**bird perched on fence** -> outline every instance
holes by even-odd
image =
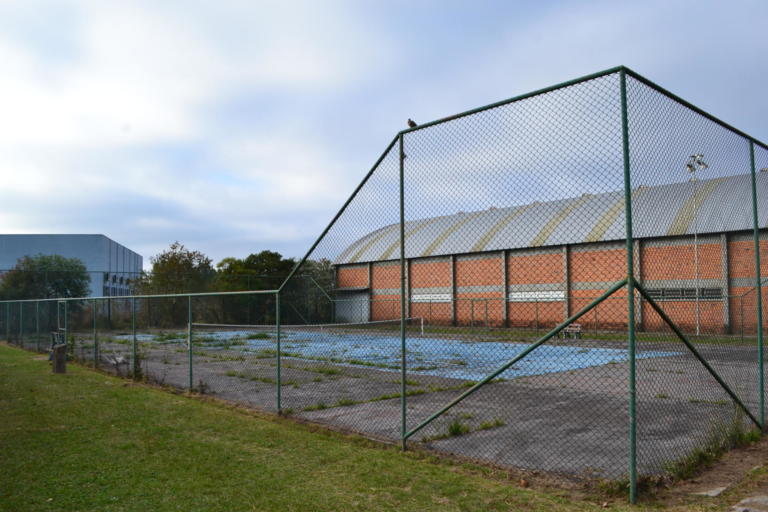
[[[416,122],[409,118],[407,121],[407,123],[410,128],[414,128],[418,126],[418,125]]]

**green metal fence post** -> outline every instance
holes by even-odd
[[[627,265],[628,329],[629,370],[629,380],[628,384],[629,392],[629,459],[630,503],[635,504],[637,500],[637,441],[636,392],[636,350],[635,327],[635,288],[633,258],[633,231],[629,137],[626,79],[626,72],[623,68],[619,73],[621,105],[622,142],[624,181]]]
[[[71,353],[74,354],[74,343],[69,347],[69,339],[68,316],[68,304],[66,301],[63,303],[64,319],[63,317],[64,338],[64,342],[68,347],[67,351],[69,352],[71,349]]]
[[[187,337],[188,369],[188,386],[189,392],[192,392],[194,387],[193,380],[194,377],[193,372],[193,345],[192,341],[193,333],[192,321],[193,323],[192,297],[188,296],[188,322]]]
[[[24,304],[23,302],[19,302],[19,338],[18,345],[23,348],[23,312]]]
[[[404,162],[405,158],[404,149],[404,140],[403,135],[401,132],[398,137],[399,141],[399,225],[400,251],[400,302],[401,306],[400,317],[401,361],[401,429],[402,449],[405,450],[407,446],[407,441],[406,437],[407,429],[407,404],[406,389],[407,369],[406,365],[407,361],[406,350],[406,283],[404,235]]]
[[[6,302],[6,340],[9,344],[10,342],[10,302]]]
[[[765,402],[764,379],[763,329],[762,306],[762,293],[761,270],[759,239],[759,228],[757,208],[756,171],[754,146],[754,142],[750,140],[749,144],[750,152],[751,180],[753,224],[753,235],[754,241],[756,282],[757,324],[758,362],[759,386],[759,415],[761,428],[765,429]]]
[[[36,310],[35,314],[36,318],[35,320],[36,330],[36,349],[39,353],[40,351],[40,333],[39,310],[39,305],[40,305],[39,301],[36,301],[35,306],[36,306],[35,310]]]
[[[137,353],[137,344],[136,321],[136,299],[132,297],[131,304],[131,314],[132,336],[132,370],[133,380],[137,379],[138,374]]]
[[[281,394],[281,330],[280,307],[280,292],[275,293],[276,335],[276,386],[277,384],[276,393],[276,405],[278,414],[282,413]]]
[[[93,329],[94,351],[94,368],[99,368],[99,347],[97,331],[97,302],[95,298],[92,302],[92,325]]]

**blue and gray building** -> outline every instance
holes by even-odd
[[[131,293],[131,285],[141,273],[143,265],[143,257],[137,253],[101,234],[0,234],[0,274],[14,268],[21,257],[41,255],[60,255],[67,258],[77,258],[83,262],[91,278],[90,296],[108,296],[127,295]]]

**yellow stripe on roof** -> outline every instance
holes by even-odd
[[[382,229],[376,236],[372,236],[355,254],[349,261],[348,263],[354,263],[358,261],[360,257],[376,243],[382,239],[393,231],[399,228],[399,224],[395,224]]]
[[[702,182],[696,193],[689,197],[676,215],[670,227],[667,232],[667,236],[672,236],[686,234],[701,208],[705,200],[710,197],[717,187],[725,178],[718,178]]]
[[[572,211],[595,196],[590,195],[585,195],[577,200],[573,201],[558,212],[555,216],[551,218],[529,245],[531,247],[537,247],[545,244],[554,231],[565,219]]]
[[[472,248],[470,252],[482,252],[493,237],[513,220],[521,215],[533,206],[533,203],[519,208],[508,214],[494,224],[475,244]]]
[[[485,211],[480,211],[473,214],[466,214],[459,220],[448,228],[429,245],[421,255],[422,257],[429,256],[452,234],[478,216],[487,212]]]
[[[585,243],[601,241],[610,227],[616,220],[619,215],[624,211],[625,203],[623,195],[619,200],[610,207],[600,218],[596,224],[584,240]],[[646,187],[635,189],[632,193],[632,201],[644,191],[649,189]]]
[[[406,241],[410,236],[416,233],[440,219],[440,216],[435,218],[427,219],[420,223],[414,228],[404,234],[404,237]],[[381,256],[378,260],[385,260],[389,258],[394,251],[398,248],[400,244],[399,238],[389,246]]]

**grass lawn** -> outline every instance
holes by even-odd
[[[364,511],[541,510],[575,511],[603,509],[594,501],[570,500],[567,493],[524,489],[486,470],[381,446],[359,438],[321,431],[286,420],[251,413],[220,404],[179,395],[114,378],[71,364],[66,375],[51,375],[48,362],[39,356],[0,343],[0,510],[103,511],[230,511],[251,510]],[[608,507],[612,510],[635,510],[619,500]]]

